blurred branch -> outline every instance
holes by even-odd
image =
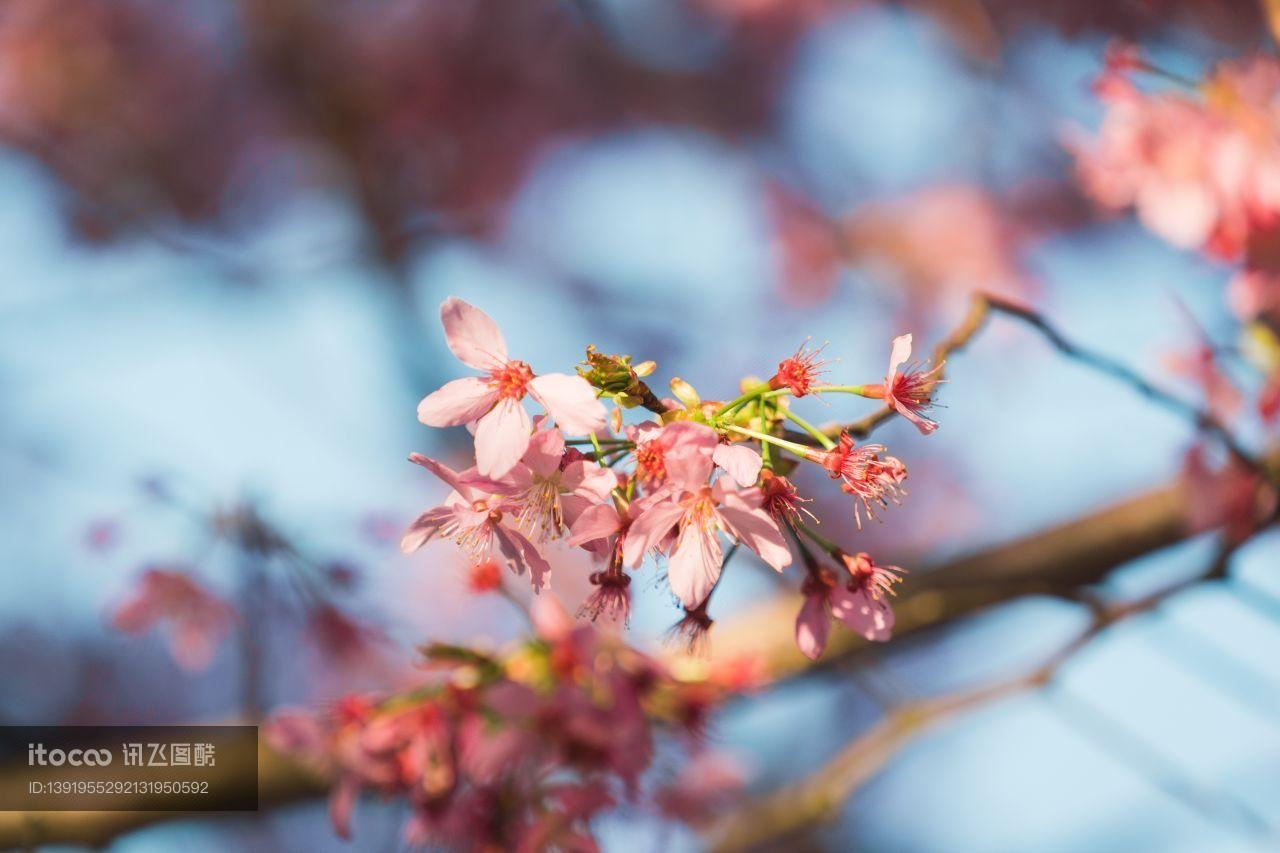
[[[749,802],[720,818],[706,834],[714,851],[770,849],[789,836],[801,833],[838,816],[844,802],[864,783],[881,770],[909,741],[968,711],[1015,694],[1047,686],[1070,659],[1110,626],[1131,616],[1151,610],[1170,597],[1221,572],[1222,561],[1215,561],[1206,573],[1169,586],[1136,601],[1109,605],[1080,596],[1094,614],[1088,626],[1057,650],[1040,666],[1006,680],[957,693],[905,703],[888,713],[867,732],[848,743],[835,758],[801,781]],[[1189,786],[1166,786],[1194,808],[1205,810],[1206,804]]]
[[[1260,0],[1260,5],[1274,42],[1280,43],[1280,0]]]

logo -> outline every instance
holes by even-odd
[[[56,749],[48,750],[43,743],[28,743],[28,766],[109,766],[113,759],[111,751],[107,749],[74,749],[68,750]]]

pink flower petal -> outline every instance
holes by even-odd
[[[777,521],[763,509],[749,509],[743,504],[720,506],[719,513],[729,530],[776,571],[781,571],[792,562],[792,555],[779,528]]]
[[[668,451],[663,458],[668,483],[690,491],[695,491],[708,484],[714,467],[712,455],[696,447],[685,446]]]
[[[574,435],[587,435],[603,428],[607,421],[607,411],[588,382],[581,377],[562,374],[546,374],[534,378],[528,385],[529,392],[546,410],[564,432]]]
[[[927,436],[937,430],[938,424],[914,411],[908,406],[899,403],[896,399],[891,397],[889,400],[890,405],[902,416],[914,424],[922,435]]]
[[[521,460],[536,476],[546,478],[557,471],[565,453],[565,444],[563,434],[557,429],[539,429],[534,431],[528,447]]]
[[[832,615],[852,630],[870,641],[885,641],[890,638],[894,622],[894,615],[891,607],[884,598],[875,597],[862,590],[850,592],[841,586],[832,590],[829,597]]]
[[[419,453],[411,453],[408,458],[411,462],[425,468],[447,485],[456,491],[468,505],[489,493],[477,485],[484,484],[484,480],[467,472],[460,473],[455,471],[443,463]]]
[[[475,436],[475,446],[478,471],[484,476],[497,478],[507,474],[523,456],[530,441],[530,419],[520,402],[510,397],[498,402],[491,411],[478,421]]]
[[[797,617],[795,628],[796,643],[800,651],[812,661],[820,657],[827,643],[830,630],[830,616],[827,610],[824,595],[807,595]]]
[[[668,563],[668,580],[672,589],[687,609],[694,609],[706,601],[720,575],[723,561],[723,550],[717,533],[714,529],[700,528],[690,524],[683,529]]]
[[[624,562],[633,566],[638,566],[649,551],[657,547],[676,525],[685,512],[680,506],[670,502],[657,501],[639,514],[629,529],[624,545]]]
[[[519,532],[502,524],[493,524],[492,529],[500,550],[511,568],[518,574],[530,573],[532,586],[535,593],[540,592],[546,585],[552,568],[532,542]]]
[[[571,490],[573,494],[597,502],[606,501],[618,483],[617,474],[613,470],[588,461],[580,460],[567,466],[562,479],[565,488]]]
[[[713,462],[724,470],[743,488],[755,485],[762,467],[762,458],[758,452],[745,443],[717,445],[713,453]]]
[[[399,547],[402,553],[409,554],[417,550],[433,538],[448,521],[454,517],[453,507],[443,506],[433,508],[425,512],[412,522],[400,539]]]
[[[418,406],[418,419],[425,425],[435,427],[448,427],[462,425],[477,420],[489,411],[498,399],[498,394],[488,382],[477,377],[466,377],[449,382],[423,399]]]
[[[623,525],[616,508],[611,504],[601,504],[585,509],[571,528],[571,534],[567,541],[569,546],[576,547],[596,540],[605,539],[617,533]]]
[[[441,304],[440,315],[448,347],[455,356],[465,364],[479,370],[490,371],[500,367],[508,360],[506,343],[498,327],[488,315],[463,300],[451,296]]]

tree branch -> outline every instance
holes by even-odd
[[[1109,606],[1089,601],[1094,616],[1089,625],[1034,669],[998,683],[905,704],[889,712],[867,732],[849,742],[830,762],[799,782],[746,803],[717,820],[706,833],[711,849],[722,852],[777,848],[779,842],[837,817],[845,801],[862,785],[882,769],[911,740],[970,710],[1015,694],[1047,686],[1070,659],[1112,624],[1153,609],[1172,596],[1219,573],[1226,556],[1213,562],[1203,574],[1169,586],[1136,601]],[[1173,789],[1184,799],[1194,799],[1186,788]],[[1187,804],[1198,809],[1202,804],[1197,801]]]
[[[895,637],[907,636],[946,624],[989,607],[1027,595],[1072,596],[1079,587],[1099,581],[1119,565],[1177,543],[1199,532],[1189,520],[1195,493],[1181,478],[1165,486],[1104,508],[1052,528],[915,572],[895,603]],[[795,648],[794,625],[798,605],[793,593],[783,593],[739,616],[717,623],[709,654],[709,663],[724,663],[749,655],[758,658],[767,678],[776,679],[795,675],[815,666]],[[822,662],[831,662],[871,645],[853,632],[833,630]],[[682,660],[683,665],[697,666],[697,661]],[[671,652],[669,660],[687,657]]]

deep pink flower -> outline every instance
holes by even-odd
[[[521,402],[530,393],[568,434],[588,434],[604,427],[608,415],[587,381],[577,375],[555,374],[535,375],[527,363],[509,358],[504,338],[492,319],[475,307],[453,296],[441,305],[441,319],[450,351],[465,364],[486,373],[482,376],[453,380],[426,397],[418,406],[419,421],[429,426],[444,427],[475,423],[476,466],[483,476],[499,477],[507,473],[524,455],[530,439],[531,421]]]
[[[827,372],[823,368],[828,362],[820,358],[822,347],[812,348],[801,345],[793,355],[781,361],[774,376],[769,381],[769,387],[774,390],[789,388],[795,397],[802,397],[810,393],[816,381]]]
[[[923,435],[928,435],[937,429],[938,424],[923,414],[933,407],[933,395],[937,385],[941,381],[938,376],[945,364],[938,364],[926,372],[912,366],[902,370],[910,359],[912,348],[912,334],[907,334],[895,338],[892,345],[887,376],[884,385],[869,386],[866,390],[867,396],[884,398],[886,404],[913,423]]]
[[[836,447],[826,451],[811,451],[807,458],[820,464],[827,470],[831,478],[843,480],[841,490],[856,497],[854,508],[855,520],[860,528],[864,512],[869,519],[876,519],[879,508],[887,507],[890,501],[896,502],[902,491],[901,485],[907,477],[905,465],[895,457],[881,455],[887,448],[877,444],[856,445],[849,433],[842,433]]]
[[[428,470],[454,489],[442,505],[428,510],[414,520],[401,538],[400,548],[403,553],[412,553],[435,537],[451,539],[476,563],[493,559],[495,544],[499,554],[511,569],[521,575],[529,571],[535,593],[546,585],[551,568],[534,543],[513,525],[521,506],[509,496],[485,490],[483,484],[488,482],[473,469],[457,473],[442,463],[419,454],[411,454],[410,460]]]
[[[763,507],[780,523],[786,522],[793,525],[799,522],[802,514],[814,518],[813,514],[802,505],[812,500],[800,497],[794,484],[786,477],[778,475],[771,471],[766,470],[761,472],[761,489],[763,500]]]
[[[791,562],[791,556],[776,522],[762,506],[763,498],[760,489],[738,489],[721,476],[711,483],[714,462],[709,453],[669,453],[666,458],[666,485],[653,495],[631,526],[624,545],[624,562],[637,566],[648,552],[659,548],[675,532],[669,556],[668,577],[672,589],[688,609],[695,608],[704,602],[719,578],[723,557],[720,532],[744,543],[776,570],[780,571]]]
[[[168,623],[170,651],[178,665],[190,671],[202,670],[211,662],[217,645],[229,632],[235,620],[235,611],[229,603],[211,593],[182,571],[152,568],[144,572],[131,596],[113,612],[112,621],[114,627],[127,633],[140,634],[157,624]]]

